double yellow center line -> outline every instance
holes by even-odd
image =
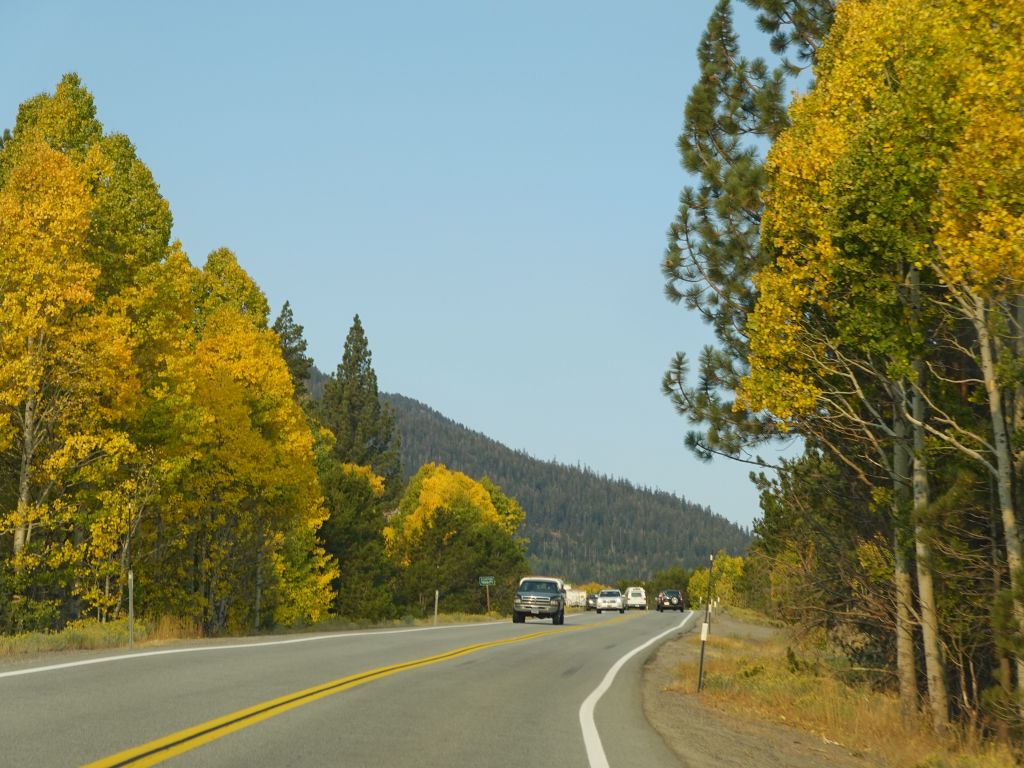
[[[520,642],[562,632],[576,630],[584,627],[562,627],[506,639],[470,645],[432,656],[382,667],[341,678],[264,702],[177,732],[91,763],[86,764],[83,768],[111,768],[151,766],[277,715],[312,702],[397,673],[461,657],[486,649]]]

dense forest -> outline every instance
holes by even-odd
[[[413,469],[429,462],[439,462],[474,477],[488,476],[527,510],[522,532],[527,539],[530,562],[539,571],[556,574],[571,580],[613,583],[620,579],[646,579],[656,572],[676,565],[691,568],[706,563],[709,554],[724,549],[735,554],[742,553],[750,541],[747,532],[710,510],[668,493],[639,488],[626,481],[600,476],[589,470],[530,457],[456,423],[419,402],[396,394],[385,394],[385,399],[392,406],[401,438],[402,466]]]

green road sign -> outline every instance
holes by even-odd
[[[491,586],[495,584],[495,578],[492,576],[479,576],[479,586]]]

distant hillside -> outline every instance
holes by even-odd
[[[402,460],[405,473],[411,476],[423,463],[438,462],[476,478],[487,475],[507,493],[517,498],[527,512],[524,534],[529,540],[528,554],[536,571],[559,575],[571,580],[612,583],[622,579],[646,578],[659,569],[681,565],[689,568],[706,565],[709,554],[722,549],[740,555],[751,541],[748,533],[723,517],[669,493],[636,488],[628,482],[600,476],[591,471],[531,457],[460,425],[417,401],[395,394],[384,394],[384,398],[392,405],[402,440]]]

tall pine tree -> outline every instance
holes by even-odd
[[[306,355],[307,343],[303,336],[303,326],[295,323],[290,303],[286,301],[272,327],[273,331],[278,335],[280,348],[292,379],[296,394],[301,395],[306,392],[306,386],[313,363],[312,358]]]
[[[771,428],[756,414],[735,411],[731,397],[747,364],[746,316],[754,303],[752,276],[762,264],[759,243],[761,192],[765,183],[762,152],[763,140],[772,140],[787,123],[781,70],[770,71],[762,59],[748,60],[740,55],[730,0],[720,0],[710,19],[697,51],[701,74],[686,103],[683,129],[678,141],[683,168],[700,179],[698,184],[683,189],[677,218],[668,232],[668,246],[662,266],[667,298],[699,312],[714,329],[719,347],[706,346],[700,354],[698,385],[689,385],[690,364],[685,353],[678,352],[663,380],[663,390],[681,414],[700,429],[687,434],[686,444],[705,460],[717,453],[739,458],[747,448],[768,438]]]
[[[397,495],[401,481],[399,439],[391,407],[381,401],[375,372],[372,366],[372,356],[358,313],[354,319],[345,342],[342,362],[338,366],[334,377],[325,384],[322,402],[322,420],[334,433],[336,440],[333,450],[334,457],[340,462],[370,467],[385,480],[387,491],[384,500],[393,500]]]

